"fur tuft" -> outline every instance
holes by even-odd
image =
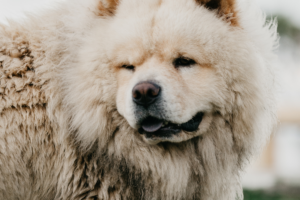
[[[118,0],[103,0],[99,1],[98,7],[99,11],[99,16],[110,16],[114,15],[116,9],[118,4]]]
[[[236,0],[196,0],[197,3],[206,7],[211,10],[217,10],[218,15],[224,18],[225,20],[230,22],[232,26],[238,26],[238,13],[236,7]]]

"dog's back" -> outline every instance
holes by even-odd
[[[13,199],[53,199],[55,194],[58,176],[62,164],[60,156],[60,145],[55,135],[56,126],[49,120],[46,109],[47,105],[47,85],[50,79],[47,75],[51,69],[47,69],[38,60],[43,60],[45,55],[39,41],[42,37],[34,37],[31,28],[27,28],[16,24],[12,27],[0,27],[0,117],[0,199],[6,200]]]

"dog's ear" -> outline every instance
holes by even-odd
[[[117,6],[119,2],[119,0],[99,0],[98,7],[99,12],[98,15],[101,16],[113,16],[117,8]]]
[[[237,26],[238,24],[237,14],[236,9],[236,0],[196,0],[197,3],[205,7],[210,10],[216,10],[219,16],[224,18],[227,21],[231,22],[232,27],[233,26]]]

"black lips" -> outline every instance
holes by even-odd
[[[140,127],[139,132],[140,134],[144,134],[148,137],[171,137],[171,136],[180,132],[183,130],[188,132],[192,132],[197,131],[200,124],[202,120],[204,114],[202,112],[197,114],[197,115],[187,122],[179,125],[172,123],[169,122],[167,125],[163,126],[164,120],[158,119],[153,117],[149,117],[144,120],[141,124],[141,129]]]
[[[197,130],[201,122],[203,117],[203,113],[198,113],[196,116],[189,121],[183,124],[181,124],[181,125],[182,130],[189,131],[187,132],[192,132]]]

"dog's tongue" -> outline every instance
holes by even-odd
[[[149,133],[157,132],[156,131],[158,130],[162,127],[163,123],[161,120],[154,118],[150,117],[145,120],[144,120],[142,124],[141,123],[143,130]]]

